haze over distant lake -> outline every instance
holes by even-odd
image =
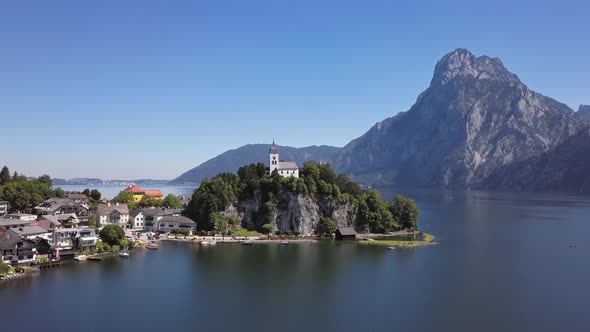
[[[248,246],[221,244],[207,248],[188,243],[162,243],[159,251],[136,251],[127,260],[114,256],[101,262],[72,263],[32,278],[0,283],[0,316],[4,330],[51,331],[104,331],[114,327],[127,331],[275,331],[561,331],[586,331],[590,325],[589,304],[590,256],[590,198],[553,194],[535,194],[429,190],[389,190],[380,190],[387,200],[396,192],[415,198],[421,211],[419,222],[421,230],[435,234],[440,244],[432,247],[391,250],[385,248],[328,241],[316,244],[262,245]],[[21,320],[24,308],[33,308],[35,319]],[[165,187],[166,192],[180,193],[180,187]]]
[[[96,185],[92,186],[78,185],[54,185],[53,188],[61,188],[65,191],[82,191],[87,188],[93,190],[91,189],[96,189],[100,191],[102,195],[102,198],[109,199],[113,198],[121,191],[127,188],[127,186],[116,186]],[[143,185],[139,188],[146,189],[160,189],[165,196],[170,193],[177,195],[191,195],[198,186],[177,186],[161,185],[157,186]]]

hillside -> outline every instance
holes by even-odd
[[[172,184],[197,184],[206,178],[211,178],[220,173],[225,172],[236,172],[238,168],[244,165],[261,162],[268,164],[268,152],[271,144],[249,144],[236,149],[227,151],[218,156],[207,161],[184,173],[169,183]],[[285,160],[294,161],[302,168],[304,161],[311,160],[321,162],[330,161],[340,148],[322,145],[323,146],[312,146],[300,148],[296,148],[285,146],[278,146],[281,152],[280,158]]]

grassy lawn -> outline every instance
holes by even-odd
[[[262,236],[264,235],[256,231],[247,230],[247,229],[242,228],[235,231],[231,234],[232,237],[236,237],[255,236]]]
[[[413,247],[417,246],[435,244],[434,237],[430,234],[425,233],[423,236],[423,240],[375,240],[371,241],[369,240],[365,240],[359,241],[360,244],[369,245],[375,245],[393,247]]]

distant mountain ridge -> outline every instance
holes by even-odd
[[[140,185],[165,185],[169,183],[169,180],[140,179],[134,180],[105,180],[98,178],[75,178],[69,179],[57,178],[53,178],[52,181],[53,185],[83,185],[87,186],[104,185],[129,185],[133,184]]]
[[[210,178],[222,172],[237,172],[238,168],[244,165],[261,162],[268,165],[268,152],[270,148],[271,144],[249,144],[238,148],[227,151],[209,160],[186,172],[170,182],[170,184],[197,184],[206,178]],[[320,146],[312,146],[297,148],[285,146],[278,146],[280,160],[295,161],[300,168],[306,160],[314,160],[320,162],[330,162],[334,156],[341,148],[324,145]]]
[[[442,57],[435,66],[433,77],[427,89],[419,95],[415,103],[409,110],[379,122],[363,135],[353,140],[342,148],[326,147],[311,147],[298,149],[282,148],[281,159],[295,160],[300,166],[304,160],[330,161],[336,170],[349,175],[358,183],[375,186],[392,185],[433,188],[567,191],[581,193],[590,193],[590,186],[583,180],[590,177],[590,106],[582,105],[576,113],[566,105],[529,89],[517,76],[509,71],[499,59],[486,56],[477,57],[466,49],[457,49]],[[260,161],[267,163],[268,145],[247,145],[226,152],[181,175],[170,183],[196,182],[224,171],[235,172],[239,166]]]

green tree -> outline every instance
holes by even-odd
[[[9,266],[1,261],[0,262],[0,275],[7,275],[10,270]]]
[[[6,184],[11,181],[10,172],[7,166],[3,166],[2,170],[0,172],[0,186]]]
[[[390,209],[392,214],[396,220],[400,223],[402,228],[407,229],[411,229],[418,230],[418,220],[419,210],[414,200],[410,198],[405,197],[401,195],[395,195],[393,202]]]
[[[140,206],[145,207],[158,207],[162,206],[163,202],[159,199],[154,197],[144,196],[140,202],[139,203]]]
[[[212,226],[212,230],[217,234],[220,234],[224,236],[228,234],[229,232],[229,225],[227,216],[223,213],[219,212],[215,212],[211,214],[209,218]]]
[[[48,175],[43,175],[36,179],[40,182],[45,184],[49,186],[52,186],[52,181],[50,176]]]
[[[100,200],[100,199],[102,196],[101,192],[96,189],[92,189],[89,194],[84,194],[88,197],[96,201]]]
[[[11,211],[28,212],[32,211],[33,208],[45,200],[53,196],[53,192],[50,185],[45,182],[40,181],[36,179],[34,180],[29,180],[21,178],[17,174],[17,181],[12,181],[0,187],[0,200],[8,201],[10,204]]]
[[[96,217],[95,215],[91,215],[89,218],[89,226],[95,228],[96,226]]]
[[[176,196],[172,194],[169,194],[165,196],[163,200],[163,205],[169,208],[171,208],[176,209],[181,208],[181,204],[177,197]]]
[[[337,228],[337,223],[333,219],[321,217],[316,227],[316,232],[318,235],[325,236],[331,236],[336,232]]]
[[[53,193],[54,196],[60,198],[64,198],[65,196],[65,192],[60,188],[56,188]]]
[[[81,193],[87,196],[88,197],[92,196],[91,195],[91,193],[90,189],[87,188]]]
[[[130,210],[131,209],[135,208],[134,198],[133,194],[127,191],[123,190],[124,191],[119,192],[119,194],[113,198],[113,202],[127,204]]]
[[[262,225],[261,230],[262,233],[267,235],[268,237],[273,232],[273,228],[272,224],[267,224],[269,223]]]
[[[101,240],[106,243],[112,246],[116,245],[124,238],[125,234],[124,229],[117,225],[107,225],[101,229],[99,233]]]

